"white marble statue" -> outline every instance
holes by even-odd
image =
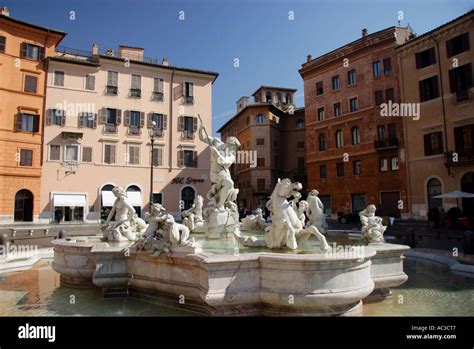
[[[116,199],[104,225],[101,227],[104,234],[104,238],[110,241],[136,241],[140,234],[144,232],[145,228],[141,219],[137,217],[135,210],[129,201],[125,190],[119,187],[114,187],[112,193],[115,195]]]
[[[203,217],[203,204],[204,200],[201,195],[197,195],[194,200],[193,205],[189,209],[182,211],[183,224],[188,227],[191,231],[196,232],[204,232],[205,228],[205,225]]]
[[[326,235],[327,233],[328,225],[326,221],[326,217],[324,213],[324,205],[318,197],[319,193],[315,188],[308,193],[307,201],[308,205],[307,215],[309,220],[307,224],[308,226],[311,225],[315,226],[322,234]]]
[[[182,224],[175,222],[174,217],[170,214],[165,213],[165,208],[160,204],[156,203],[151,206],[150,214],[147,218],[149,224],[147,229],[143,238],[138,241],[137,246],[138,249],[144,249],[149,251],[154,255],[158,255],[164,252],[181,252],[196,253],[201,251],[199,244],[192,239],[188,240],[190,232],[189,228]]]
[[[201,123],[199,130],[199,139],[209,145],[211,156],[211,170],[210,177],[212,184],[211,188],[207,194],[209,202],[205,212],[206,233],[208,237],[220,237],[224,233],[231,233],[239,227],[239,221],[238,210],[235,203],[239,190],[235,188],[229,169],[236,159],[236,152],[240,144],[236,137],[228,137],[225,143],[218,138],[209,136]]]
[[[252,214],[248,215],[241,220],[240,230],[244,231],[251,230],[261,230],[265,229],[266,225],[265,219],[263,217],[263,212],[261,208],[257,208],[254,212],[254,214]]]
[[[382,218],[378,216],[375,216],[376,206],[372,204],[368,206],[363,210],[359,213],[360,219],[362,226],[361,230],[363,238],[366,243],[380,243],[385,242],[383,235],[387,227],[382,224]]]
[[[298,217],[303,225],[304,226],[306,226],[306,216],[309,206],[307,201],[303,200],[302,200],[298,202],[297,211]]]
[[[290,197],[299,198],[302,187],[301,183],[293,183],[287,178],[281,180],[279,179],[266,205],[272,216],[272,224],[265,229],[265,236],[264,245],[270,248],[276,249],[285,248],[295,249],[312,235],[316,236],[320,242],[320,247],[321,251],[328,251],[330,248],[325,238],[314,225],[309,225],[306,229],[303,223],[294,207],[298,203],[294,201],[291,204],[288,200]],[[246,246],[262,246],[262,241],[258,240],[253,237],[242,237],[239,232],[234,232],[235,239]]]

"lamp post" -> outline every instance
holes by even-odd
[[[150,209],[151,211],[151,206],[153,203],[153,169],[154,171],[153,158],[154,147],[155,137],[155,130],[156,122],[152,120],[151,126],[152,126],[149,133],[150,133],[151,150],[150,157]]]

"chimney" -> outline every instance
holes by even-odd
[[[95,56],[99,54],[99,48],[97,43],[93,43],[92,50],[92,55]]]
[[[368,36],[368,30],[365,28],[363,28],[362,31],[362,37],[364,37]]]
[[[112,49],[107,49],[105,55],[108,57],[114,57],[114,50]]]
[[[307,63],[311,62],[312,60],[312,56],[313,55],[309,54],[307,56]]]
[[[6,7],[4,6],[0,8],[0,14],[5,16],[9,17],[10,13],[9,14],[9,9]]]
[[[245,108],[248,104],[248,101],[249,97],[245,96],[241,97],[236,103],[237,108],[237,112],[239,112]]]
[[[169,62],[167,57],[164,57],[162,60],[162,65],[167,66],[169,66]]]

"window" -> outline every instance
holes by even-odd
[[[297,159],[298,173],[301,174],[306,172],[306,165],[305,158],[303,157],[298,157]]]
[[[153,87],[152,100],[159,101],[163,101],[164,99],[164,80],[160,78],[154,78],[154,83]]]
[[[115,144],[105,144],[104,147],[104,163],[109,164],[115,164],[115,156],[116,148]]]
[[[451,39],[446,41],[447,58],[448,57],[449,58],[456,55],[469,50],[469,32],[466,32]]]
[[[379,106],[384,102],[383,97],[383,91],[379,90],[381,91],[375,91],[374,93],[375,105],[378,106]]]
[[[343,177],[344,175],[344,163],[337,163],[336,166],[336,173],[337,177]]]
[[[79,162],[79,146],[75,144],[71,144],[73,145],[65,145],[64,148],[64,162]]]
[[[266,179],[264,178],[257,178],[257,191],[260,192],[264,192],[266,189]]]
[[[352,130],[352,144],[355,145],[360,144],[360,131],[359,127],[353,127]]]
[[[323,83],[322,81],[317,83],[316,84],[316,95],[319,96],[323,94]]]
[[[459,155],[461,157],[468,156],[473,153],[474,147],[474,124],[467,125],[454,128],[455,144],[455,150]]]
[[[442,134],[441,130],[438,132],[430,133],[424,135],[424,150],[425,156],[429,156],[443,153]]]
[[[133,128],[140,128],[141,126],[141,117],[140,119],[141,113],[138,111],[130,111],[129,114],[130,119],[129,122],[129,126]]]
[[[79,116],[79,127],[91,128],[93,129],[97,127],[97,115],[92,113],[80,113]]]
[[[84,162],[88,163],[92,162],[92,147],[82,147],[82,162]]]
[[[109,130],[109,131],[114,132],[116,132],[116,125],[120,123],[119,120],[120,120],[118,116],[119,114],[117,109],[106,108],[106,115],[105,122],[106,126],[111,126]]]
[[[353,163],[353,174],[357,176],[361,175],[361,160],[355,160]]]
[[[140,146],[138,145],[130,145],[129,144],[128,149],[127,163],[131,165],[138,165],[140,162]]]
[[[366,195],[364,194],[351,194],[352,212],[354,213],[358,213],[367,207],[366,199]]]
[[[160,135],[167,127],[167,119],[166,115],[158,113],[152,113],[148,114],[148,128],[153,128],[152,123],[155,122],[154,130],[156,131],[154,135]]]
[[[259,157],[261,158],[257,158],[257,167],[265,167],[265,158],[263,157]]]
[[[264,145],[264,138],[257,138],[256,140],[256,144],[259,145]]]
[[[322,151],[326,150],[326,138],[324,134],[320,134],[319,137],[319,150]]]
[[[18,114],[16,131],[30,132],[38,132],[39,130],[39,116],[37,115],[23,113],[19,113],[21,114]]]
[[[281,103],[282,101],[282,96],[280,92],[277,92],[276,95],[276,99],[278,103]]]
[[[433,76],[433,77],[425,79],[421,81],[419,81],[419,87],[420,101],[422,102],[430,100],[439,97],[438,84],[438,78],[437,76]]]
[[[297,147],[297,149],[304,149],[305,147],[305,142],[303,141],[298,141],[296,145]]]
[[[383,59],[383,67],[384,75],[388,75],[392,73],[392,69],[391,58],[385,58],[387,59]]]
[[[388,88],[390,89],[386,89],[385,92],[386,102],[388,103],[390,101],[394,102],[394,92],[393,88]]]
[[[332,90],[335,91],[340,89],[340,79],[338,75],[333,77],[332,78]]]
[[[350,112],[356,112],[358,109],[358,100],[356,96],[355,98],[353,98],[349,99]]]
[[[292,97],[290,93],[286,93],[285,97],[286,99],[286,103],[288,104],[292,104]]]
[[[265,97],[267,103],[271,103],[272,101],[272,96],[271,92],[266,92]]]
[[[388,129],[388,138],[392,140],[395,139],[397,139],[396,125],[395,123],[391,123],[387,125]]]
[[[197,155],[197,151],[189,150],[181,150],[179,151],[178,152],[178,166],[181,167],[197,167],[198,165]]]
[[[417,69],[421,69],[434,64],[436,63],[436,52],[434,47],[430,48],[420,52],[419,52],[415,54],[416,66]]]
[[[296,124],[296,128],[299,129],[303,129],[305,125],[304,124],[304,120],[300,119],[298,120],[297,120]]]
[[[471,63],[469,63],[450,70],[449,71],[450,92],[455,93],[456,97],[456,101],[460,102],[461,101],[469,99],[469,90],[472,86],[472,74]]]
[[[320,171],[320,178],[323,179],[327,178],[327,165],[321,165],[319,169]]]
[[[95,76],[90,74],[87,74],[85,77],[85,90],[94,91],[95,89]]]
[[[107,74],[107,80],[106,93],[112,95],[117,95],[118,93],[118,72],[112,71],[108,71]]]
[[[37,76],[25,75],[24,90],[24,92],[35,93],[37,93]]]
[[[381,158],[379,158],[379,168],[381,172],[385,172],[388,171],[388,162],[387,158],[383,157]]]
[[[5,51],[6,41],[6,37],[2,36],[0,36],[0,53],[4,53]]]
[[[184,103],[186,104],[190,104],[194,103],[194,84],[190,82],[185,82],[184,85],[184,89],[183,93],[184,97]]]
[[[349,86],[356,84],[357,80],[356,79],[356,72],[355,70],[351,70],[347,72],[347,82]]]
[[[336,130],[336,148],[339,148],[344,146],[344,141],[343,132],[342,130],[338,130],[337,132]]]
[[[37,61],[45,59],[44,58],[45,52],[44,48],[39,46],[26,43],[22,43],[21,46],[21,50],[20,54],[21,58],[24,58]]]
[[[53,76],[53,85],[56,86],[63,87],[64,85],[64,78],[65,74],[64,71],[61,71],[55,70]]]
[[[386,138],[385,125],[380,125],[378,126],[377,127],[377,136],[379,141],[385,140]]]
[[[33,164],[33,150],[27,149],[21,149],[20,152],[20,166],[32,166]]]
[[[399,169],[399,161],[398,156],[395,156],[390,158],[391,164],[391,170],[394,171]]]
[[[153,166],[162,166],[163,164],[163,147],[155,147],[153,150]]]
[[[442,207],[442,199],[440,198],[433,198],[433,197],[441,194],[442,192],[442,188],[441,183],[438,179],[434,178],[433,178],[428,181],[427,185],[428,203],[428,207],[429,209]]]
[[[261,114],[260,114],[256,116],[255,120],[256,124],[263,124],[264,122],[264,116]]]
[[[50,109],[49,111],[48,109],[47,124],[59,125],[61,126],[65,124],[65,114],[63,110],[57,109]]]
[[[141,77],[142,76],[133,74],[132,73],[131,78],[130,97],[137,98],[141,98]]]
[[[189,116],[181,116],[178,118],[179,126],[179,131],[182,131],[182,137],[184,140],[189,139],[194,139],[195,135],[195,133],[197,130],[197,118]]]
[[[163,204],[163,193],[153,193],[152,197],[153,203],[158,203]]]
[[[373,67],[373,77],[380,77],[381,75],[381,63],[380,61],[376,61],[372,63]]]
[[[52,145],[52,143],[49,147],[49,160],[52,161],[60,161],[60,152],[61,146],[59,145]]]
[[[334,103],[333,105],[333,109],[334,117],[337,117],[341,115],[342,113],[341,107],[341,103],[339,101],[338,103]]]
[[[317,109],[317,120],[320,121],[324,120],[324,108],[322,107]]]

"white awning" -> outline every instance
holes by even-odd
[[[137,191],[127,191],[127,196],[132,206],[138,207],[142,207],[142,199],[141,192]]]
[[[53,203],[55,207],[85,207],[86,205],[86,199],[85,195],[77,194],[53,194]]]
[[[101,191],[102,205],[104,207],[112,207],[116,199],[112,191]]]

